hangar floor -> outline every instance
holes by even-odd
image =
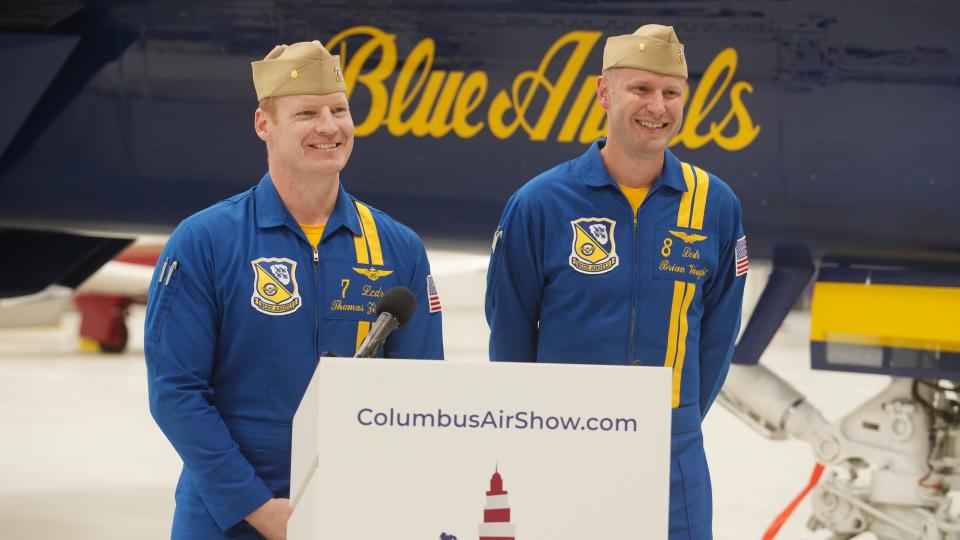
[[[92,355],[76,351],[77,316],[67,314],[58,328],[0,330],[0,504],[0,538],[45,540],[62,539],[168,539],[174,488],[181,463],[152,420],[147,409],[142,342],[143,308],[134,310],[130,322],[131,346],[125,355]],[[758,540],[768,525],[806,483],[814,464],[812,452],[801,442],[770,442],[755,434],[721,406],[713,407],[703,428],[714,487],[714,527],[716,540]],[[887,385],[887,377],[814,372],[809,369],[808,344],[809,314],[797,311],[790,316],[762,360],[806,395],[832,421]],[[430,250],[443,305],[447,358],[464,361],[485,361],[487,332],[482,308],[486,257]],[[778,535],[779,540],[823,539],[830,535],[810,532],[804,527],[811,508],[805,500]]]

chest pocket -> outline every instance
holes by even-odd
[[[384,293],[398,283],[395,270],[385,266],[375,266],[353,263],[329,262],[324,265],[325,286],[323,302],[324,315],[325,319],[333,319],[357,321],[374,321],[376,317],[376,309]]]
[[[718,246],[716,235],[706,231],[671,226],[658,228],[655,232],[653,262],[654,260],[653,276],[660,279],[675,280],[701,285],[713,275],[717,266]]]

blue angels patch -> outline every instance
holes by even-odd
[[[579,272],[586,274],[600,274],[605,273],[617,267],[619,262],[616,252],[614,232],[616,221],[606,218],[579,218],[571,222],[573,238],[571,255],[569,261],[570,266]]]
[[[296,262],[286,258],[259,258],[251,262],[254,272],[254,289],[251,299],[251,304],[256,310],[268,315],[287,315],[297,310],[302,303],[296,279]]]

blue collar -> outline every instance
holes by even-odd
[[[267,228],[279,226],[286,226],[296,231],[300,231],[300,226],[286,208],[276,189],[268,172],[263,177],[254,192],[255,208],[257,224],[259,228]],[[328,220],[324,232],[324,238],[342,226],[347,228],[356,236],[362,235],[362,231],[354,204],[354,199],[343,187],[341,182],[335,207]]]
[[[576,167],[582,179],[586,185],[594,187],[612,186],[617,187],[616,181],[612,178],[606,168],[599,150],[606,144],[606,137],[597,139],[578,160]],[[687,192],[687,186],[682,177],[682,173],[680,161],[670,150],[666,149],[663,169],[651,187],[651,191],[663,185],[681,192]]]

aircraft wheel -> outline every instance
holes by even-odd
[[[105,353],[116,354],[122,353],[125,349],[127,345],[129,336],[127,325],[121,322],[117,330],[118,334],[118,338],[115,343],[99,342],[100,350]]]

